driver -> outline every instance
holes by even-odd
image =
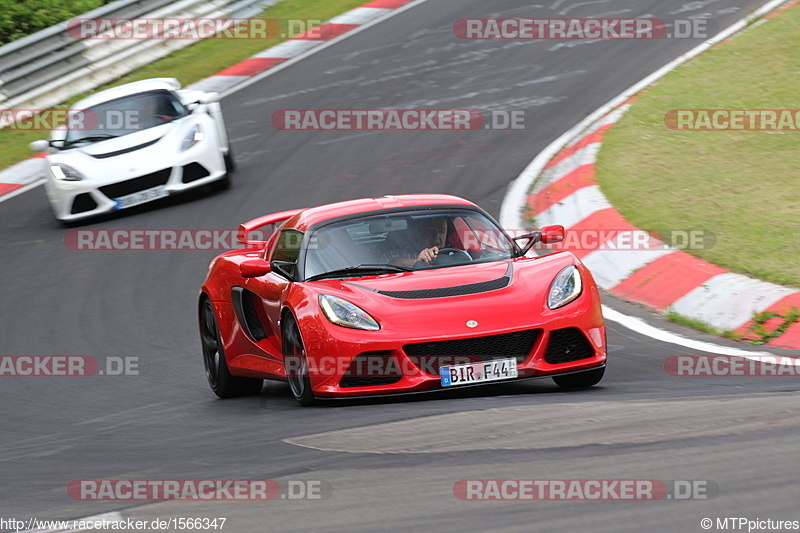
[[[448,233],[447,217],[429,217],[420,221],[419,238],[419,246],[423,247],[421,251],[416,247],[408,246],[404,248],[398,247],[391,249],[384,254],[382,259],[385,263],[414,268],[415,263],[422,262],[430,265],[437,256],[440,248],[445,247]]]

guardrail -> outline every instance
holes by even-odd
[[[134,69],[152,62],[195,42],[189,39],[107,40],[78,40],[69,34],[67,21],[0,47],[0,109],[22,108],[43,109],[56,105],[75,95],[108,83]],[[119,0],[84,14],[80,18],[128,19],[137,18],[215,18],[220,17],[249,18],[258,14],[267,6],[274,4],[276,0],[145,0]]]

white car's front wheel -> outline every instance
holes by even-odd
[[[231,173],[235,170],[236,166],[233,154],[232,147],[229,146],[228,153],[223,156],[225,165],[226,172],[223,178],[212,183],[211,186],[214,191],[221,191],[230,188],[231,184]]]

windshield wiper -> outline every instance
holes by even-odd
[[[69,145],[72,145],[81,142],[96,142],[119,137],[119,135],[105,134],[98,134],[79,138],[72,140],[67,141]]]
[[[325,278],[332,277],[346,276],[362,272],[406,272],[414,270],[408,267],[388,264],[359,264],[359,265],[348,267],[327,272],[313,276],[307,279],[307,281],[312,281]]]

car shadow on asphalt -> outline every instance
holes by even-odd
[[[372,396],[364,396],[352,398],[319,398],[314,408],[332,408],[394,404],[466,399],[518,396],[576,394],[586,394],[603,389],[602,385],[598,385],[589,389],[579,391],[560,388],[548,379],[542,379],[516,383],[510,383],[464,387],[458,389],[429,391],[398,394],[388,394]],[[300,407],[293,398],[289,386],[285,383],[268,381],[256,397],[264,401],[282,402],[286,401],[288,406]]]

